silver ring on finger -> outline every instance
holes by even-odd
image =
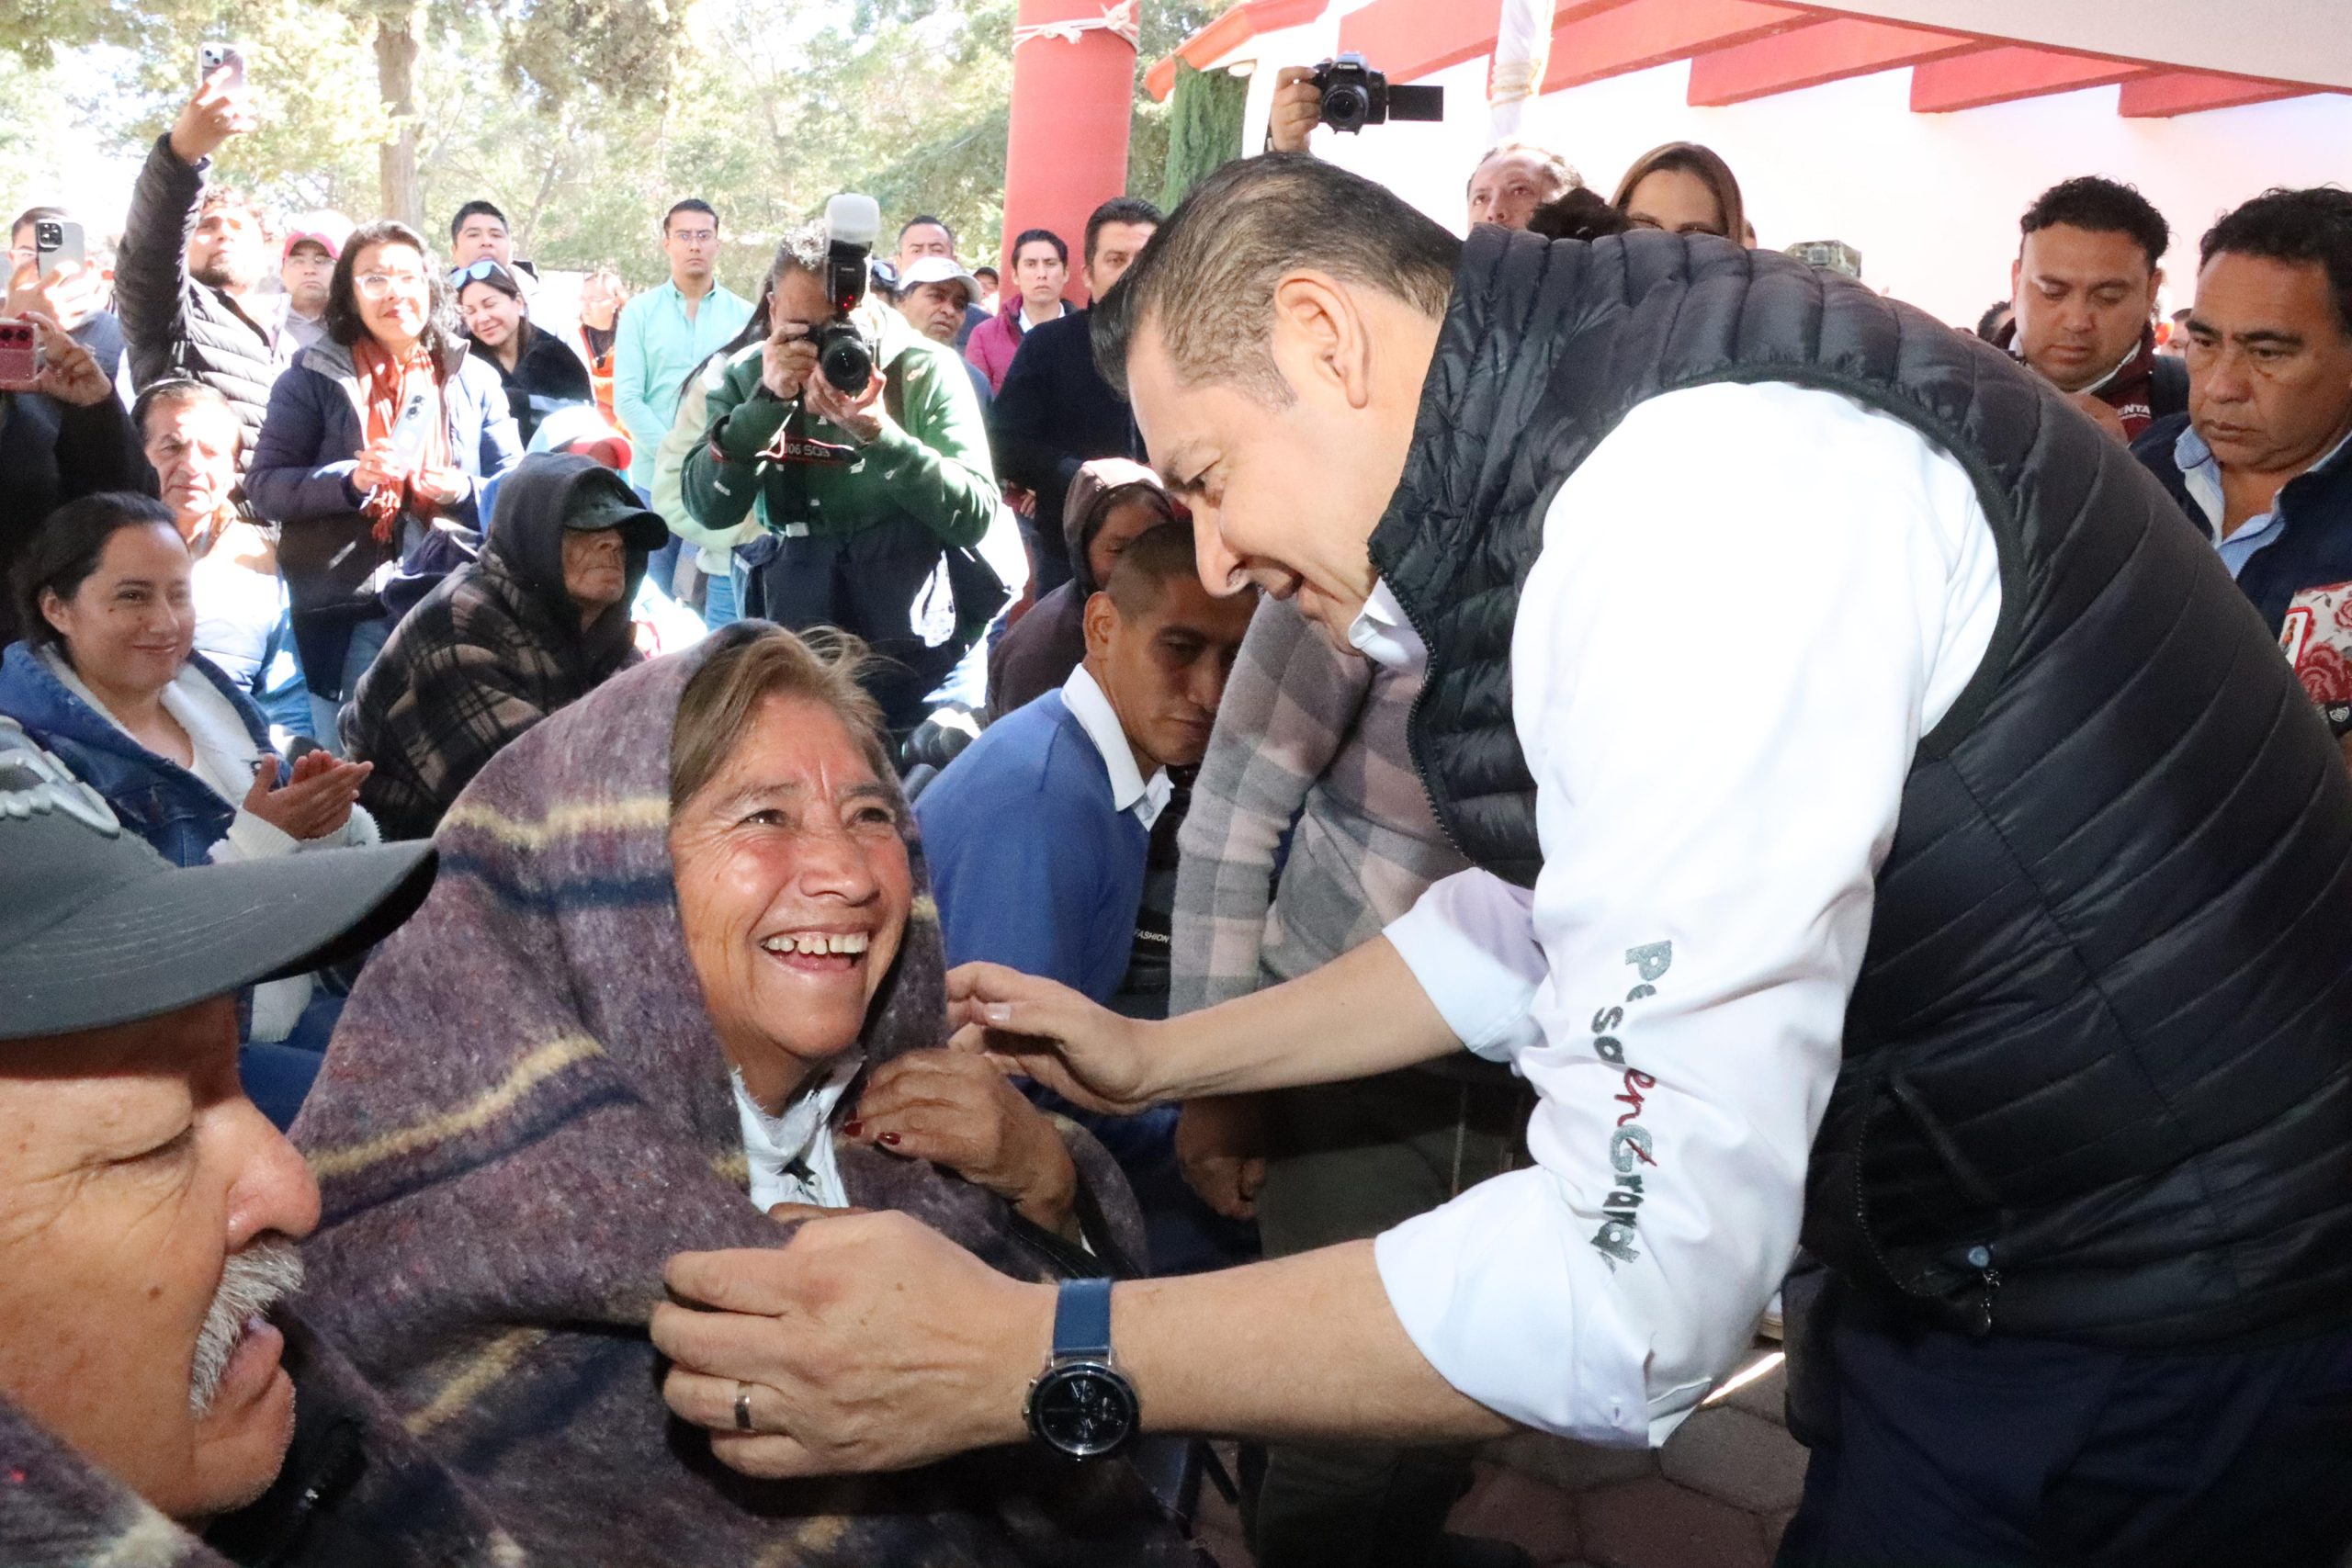
[[[752,1385],[746,1382],[739,1382],[733,1405],[734,1425],[738,1430],[747,1434],[754,1431],[751,1404]]]

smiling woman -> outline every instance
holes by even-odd
[[[620,674],[521,737],[485,767],[440,824],[444,873],[431,901],[368,967],[297,1133],[322,1182],[325,1220],[310,1249],[306,1304],[353,1345],[435,1455],[515,1506],[506,1522],[535,1559],[555,1562],[1038,1562],[1033,1532],[1088,1538],[1087,1562],[1173,1562],[1176,1546],[1121,1465],[1071,1479],[1014,1456],[848,1498],[759,1483],[714,1487],[707,1442],[665,1416],[648,1322],[678,1250],[782,1247],[814,1209],[901,1210],[1009,1274],[1035,1280],[1088,1266],[1075,1237],[1107,1265],[1139,1248],[1140,1225],[1117,1170],[1091,1138],[1031,1109],[981,1057],[946,1053],[940,937],[910,818],[884,760],[853,643],[813,644],[754,621]]]

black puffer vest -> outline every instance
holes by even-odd
[[[1479,229],[1469,242],[1424,394],[1408,468],[1372,541],[1373,560],[1430,649],[1430,672],[1410,739],[1443,824],[1477,863],[1523,886],[1541,870],[1532,783],[1510,721],[1510,629],[1553,493],[1634,404],[1665,391],[1705,383],[1773,380],[1838,390],[1915,425],[1973,476],[1999,547],[2004,602],[1989,651],[1953,710],[1919,743],[1878,888],[1871,939],[1847,1018],[1844,1065],[1812,1155],[1804,1240],[1849,1282],[1946,1326],[2123,1347],[2225,1346],[2352,1321],[2352,784],[2319,716],[2207,543],[2131,457],[2001,354],[1843,278],[1714,241],[1642,233],[1588,245]]]

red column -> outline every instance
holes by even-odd
[[[1028,29],[1075,21],[1100,22],[1107,7],[1100,0],[1021,0],[1016,34],[1001,268],[1008,295],[1014,290],[1010,243],[1023,230],[1046,227],[1064,238],[1070,251],[1070,296],[1083,300],[1082,254],[1085,220],[1096,206],[1125,190],[1129,133],[1136,56],[1135,47],[1118,32],[1096,26],[1066,38]]]

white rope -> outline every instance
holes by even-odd
[[[1132,49],[1139,46],[1139,27],[1137,0],[1116,0],[1102,6],[1099,18],[1073,18],[1015,28],[1013,41],[1014,50],[1034,39],[1047,39],[1075,44],[1089,31],[1108,31],[1124,39]]]
[[[1498,34],[1489,83],[1490,131],[1498,141],[1516,135],[1525,104],[1537,95],[1547,67],[1554,12],[1553,0],[1503,0],[1498,17]]]

